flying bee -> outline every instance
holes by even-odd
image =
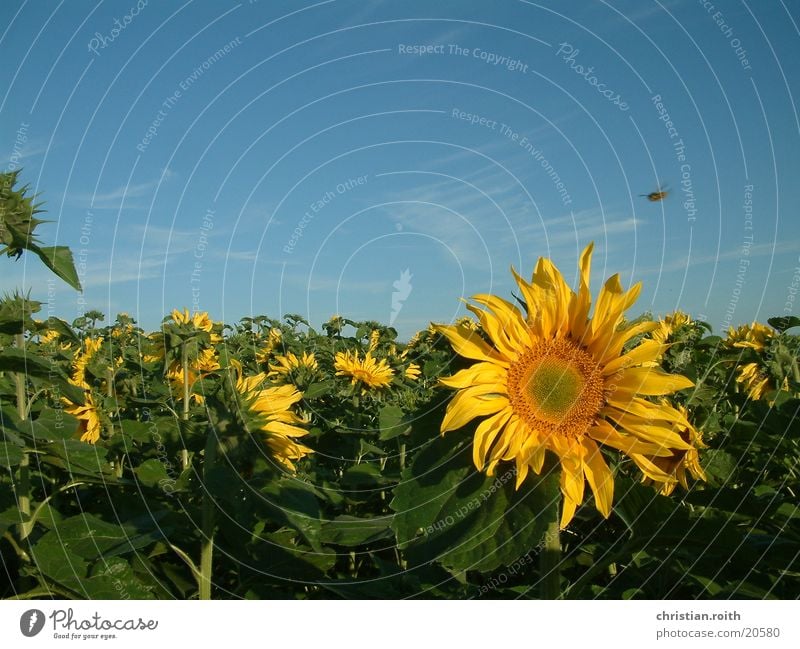
[[[669,193],[666,188],[666,186],[662,187],[659,187],[658,190],[647,194],[641,194],[640,196],[646,197],[649,201],[654,202],[660,201],[665,199]]]

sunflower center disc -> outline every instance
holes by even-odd
[[[526,388],[533,405],[540,417],[553,423],[560,423],[573,407],[580,396],[585,383],[583,376],[573,367],[565,364],[561,359],[547,358],[541,361],[537,367],[532,368]]]
[[[604,402],[604,381],[596,360],[578,344],[566,337],[540,342],[522,353],[508,369],[507,384],[509,399],[513,410],[533,431],[546,436],[555,435],[564,438],[580,438],[593,423]]]

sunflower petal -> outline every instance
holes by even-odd
[[[443,433],[461,428],[468,422],[477,417],[494,414],[508,406],[508,401],[505,397],[499,396],[488,398],[484,395],[475,392],[475,388],[468,388],[457,393],[450,402],[441,425],[441,432]],[[484,386],[474,386],[479,389]]]
[[[598,511],[606,518],[610,516],[613,499],[614,484],[613,475],[607,465],[597,444],[586,437],[583,442],[586,453],[584,460],[584,470],[587,480],[594,495]]]
[[[435,330],[447,338],[456,352],[460,355],[475,360],[493,362],[504,367],[508,367],[508,361],[495,350],[475,331],[466,326],[454,325],[433,325]]]
[[[476,429],[473,442],[473,462],[478,471],[483,470],[486,460],[487,453],[498,435],[502,432],[508,421],[512,413],[510,409],[505,409],[480,422]]]

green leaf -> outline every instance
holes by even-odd
[[[10,467],[19,465],[23,457],[23,451],[19,446],[3,441],[0,444],[0,467],[10,468]]]
[[[39,456],[39,461],[68,471],[73,477],[92,477],[107,482],[116,480],[113,470],[106,460],[107,450],[101,446],[93,445],[73,439],[56,441],[39,449],[44,450],[45,454]]]
[[[37,547],[44,545],[59,545],[72,554],[83,559],[92,560],[102,556],[107,558],[131,552],[149,545],[162,537],[162,531],[156,528],[154,517],[142,517],[119,524],[107,522],[92,514],[83,514],[63,520],[51,531],[46,533],[38,543]]]
[[[42,410],[36,420],[22,423],[23,429],[26,433],[29,431],[37,442],[70,439],[74,437],[77,427],[77,419],[71,415],[60,410],[48,407]]]
[[[153,591],[156,585],[147,585],[136,575],[128,562],[120,557],[112,557],[112,558],[98,562],[92,571],[92,576],[84,582],[86,596],[90,599],[131,599],[138,600],[155,598]]]
[[[800,326],[800,319],[796,316],[784,316],[782,317],[777,317],[769,318],[767,321],[772,327],[782,333],[787,330],[794,327]]]
[[[30,244],[30,249],[37,254],[42,261],[59,277],[72,287],[79,291],[82,290],[79,278],[75,269],[73,257],[71,250],[66,246],[40,247],[34,244]]]
[[[382,408],[379,414],[380,440],[388,440],[410,432],[410,426],[404,421],[404,412],[399,406],[393,405],[387,405]]]
[[[316,398],[330,393],[334,386],[334,382],[330,379],[325,381],[317,382],[310,384],[303,393],[303,397],[307,400]]]
[[[17,348],[7,348],[0,351],[0,371],[22,373],[29,377],[34,377],[47,380],[48,384],[56,391],[78,405],[84,405],[84,391],[70,383],[61,368],[54,364],[49,363],[25,350]]]
[[[542,541],[546,525],[546,513],[553,505],[550,491],[543,486],[544,478],[529,476],[517,492],[514,488],[515,472],[511,464],[502,464],[494,477],[476,472],[472,464],[469,446],[459,432],[435,440],[416,457],[413,463],[403,474],[400,483],[395,490],[391,507],[396,512],[392,525],[396,533],[398,546],[405,549],[410,562],[419,566],[435,559],[451,570],[469,570],[490,571],[512,563],[536,547]]]
[[[146,487],[154,487],[159,485],[165,480],[171,480],[164,464],[160,459],[148,459],[134,469],[134,472],[139,482]]]
[[[341,480],[342,486],[355,489],[364,488],[377,488],[390,482],[383,474],[377,464],[366,462],[361,464],[355,465],[350,467],[344,471]]]
[[[322,525],[320,538],[322,543],[339,545],[347,547],[353,547],[386,539],[392,538],[393,533],[390,527],[391,520],[390,516],[371,518],[362,518],[346,515],[341,515],[331,521],[327,522]]]

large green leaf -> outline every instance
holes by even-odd
[[[84,391],[70,383],[61,368],[40,358],[23,349],[13,348],[7,348],[0,351],[0,372],[4,371],[22,373],[29,377],[43,379],[56,390],[76,404],[84,405]]]
[[[404,412],[399,406],[393,405],[387,405],[382,408],[379,414],[379,418],[380,432],[379,439],[384,440],[388,440],[407,433],[410,431],[410,427],[405,420]]]
[[[23,455],[23,450],[18,446],[4,441],[0,441],[0,467],[8,468],[13,466],[17,466],[21,462]]]
[[[145,517],[119,523],[113,523],[102,520],[93,514],[83,514],[63,520],[52,530],[46,533],[36,544],[36,548],[59,545],[65,550],[83,559],[91,560],[101,557],[108,558],[127,553],[148,546],[163,536],[152,519]]]
[[[391,538],[393,533],[390,527],[391,517],[387,516],[372,518],[362,518],[346,515],[342,515],[323,524],[320,537],[322,542],[349,547],[353,547],[386,539]]]
[[[76,271],[71,250],[66,246],[62,246],[40,247],[35,244],[31,244],[30,249],[37,254],[44,263],[49,268],[59,277],[78,291],[82,290],[79,278]]]
[[[419,565],[435,560],[452,570],[470,570],[489,571],[508,565],[540,545],[547,525],[547,513],[554,505],[552,494],[544,485],[545,479],[531,476],[515,491],[515,472],[511,464],[502,464],[494,477],[477,472],[472,464],[469,446],[465,441],[463,433],[456,433],[435,440],[417,455],[413,463],[402,475],[391,505],[396,512],[392,525],[396,533],[398,545],[406,550],[406,554],[412,564]]]

